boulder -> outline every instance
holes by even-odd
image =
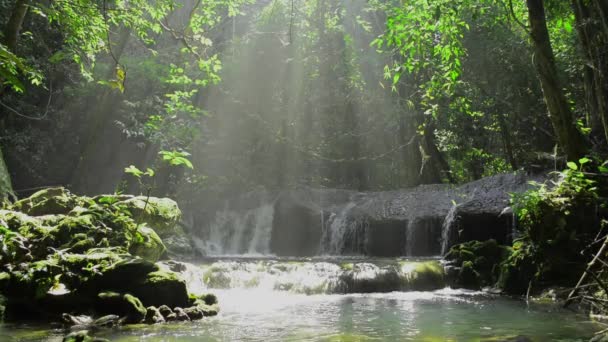
[[[147,306],[156,306],[167,305],[170,307],[187,307],[189,303],[189,298],[186,283],[177,273],[168,271],[156,271],[146,275],[145,279],[134,287],[133,292]]]
[[[138,222],[145,222],[162,238],[169,236],[175,233],[175,229],[181,217],[181,212],[176,202],[167,198],[159,198],[153,197],[137,196],[120,201],[116,204],[127,206],[126,207],[131,213],[133,218]]]
[[[145,323],[150,324],[154,324],[163,323],[166,321],[165,320],[159,309],[153,306],[149,306],[146,310],[146,315],[144,321]]]
[[[13,206],[14,209],[31,216],[66,214],[69,212],[81,202],[86,199],[83,197],[77,197],[73,195],[66,189],[62,187],[58,187],[56,188],[49,188],[38,191],[29,197],[16,202]]]
[[[165,254],[166,248],[161,239],[153,229],[142,225],[139,225],[129,249],[130,253],[151,262],[156,262]]]
[[[115,314],[125,318],[125,323],[139,323],[145,319],[147,311],[139,299],[130,294],[121,294],[114,292],[108,292],[99,292],[96,307],[96,312],[103,314]]]

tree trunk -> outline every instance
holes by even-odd
[[[24,19],[28,9],[29,0],[17,0],[14,5],[13,10],[4,30],[4,34],[5,44],[9,50],[15,52],[20,32]]]
[[[584,138],[575,125],[572,113],[562,89],[557,73],[553,52],[547,27],[543,0],[527,0],[532,44],[534,52],[534,65],[538,75],[551,122],[557,137],[559,144],[569,160],[576,160],[585,155],[588,149]]]

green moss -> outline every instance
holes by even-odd
[[[78,204],[77,197],[72,195],[67,189],[59,187],[61,188],[49,188],[38,191],[28,198],[16,202],[13,206],[15,209],[29,215],[34,216],[61,214],[66,214]]]
[[[348,271],[352,271],[354,267],[354,264],[352,263],[341,263],[340,266],[342,270]]]
[[[118,205],[124,205],[136,220],[140,220],[147,223],[151,228],[155,230],[158,235],[162,237],[173,235],[175,232],[175,228],[181,218],[181,212],[178,207],[176,202],[167,198],[159,198],[153,197],[147,198],[143,196],[139,196],[118,202]]]
[[[413,290],[430,290],[442,288],[445,286],[445,275],[444,268],[440,261],[436,260],[430,260],[432,261],[416,262],[399,262],[402,272],[406,274],[407,282],[406,289]]]
[[[154,262],[158,261],[166,251],[166,248],[162,241],[155,231],[150,228],[143,226],[139,226],[135,235],[132,240],[129,250],[130,253],[134,255],[139,256],[149,261]]]

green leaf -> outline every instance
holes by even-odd
[[[591,160],[585,157],[584,157],[580,159],[579,160],[579,164],[582,165],[586,164],[587,163],[591,162]]]
[[[133,176],[137,178],[139,178],[145,173],[133,165],[128,166],[130,167],[125,168],[124,172]]]
[[[577,163],[572,162],[568,162],[567,165],[568,168],[572,170],[577,170],[578,168],[579,167],[575,164]]]

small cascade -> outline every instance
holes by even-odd
[[[337,213],[332,213],[328,219],[327,223],[323,225],[323,229],[321,239],[321,246],[320,250],[323,255],[349,255],[363,254],[363,250],[365,245],[365,239],[366,223],[363,221],[351,216],[351,210],[357,206],[354,202],[350,202]]]
[[[273,204],[269,203],[256,208],[243,211],[237,211],[226,209],[216,214],[215,220],[211,223],[207,232],[201,239],[195,239],[195,243],[204,255],[215,255],[260,254],[265,255],[270,254],[270,243],[274,214],[274,208]]]
[[[457,205],[453,205],[449,211],[445,218],[442,226],[441,247],[441,255],[445,255],[449,250],[453,243],[453,237],[454,233],[453,231],[457,215]]]
[[[439,289],[446,286],[443,267],[438,260],[420,261],[396,261],[390,264],[376,264],[368,262],[296,261],[255,260],[233,260],[229,261],[218,261],[199,266],[190,265],[172,268],[181,272],[193,293],[198,293],[220,289],[250,289],[287,292],[310,295],[317,294],[358,293],[430,290]]]

